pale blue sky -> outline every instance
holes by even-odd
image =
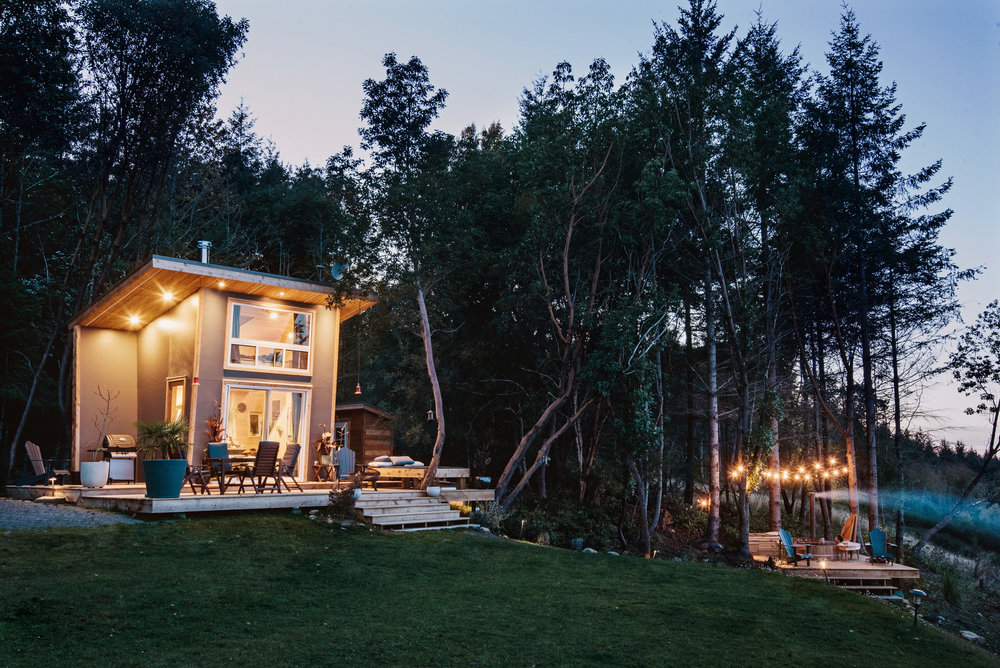
[[[652,21],[675,23],[678,2],[604,1],[342,0],[215,0],[220,13],[250,19],[250,31],[242,59],[232,71],[218,104],[224,117],[243,99],[257,119],[256,132],[273,141],[285,163],[321,165],[344,145],[357,147],[362,81],[383,76],[382,55],[393,50],[402,60],[416,54],[428,66],[432,84],[450,91],[447,105],[434,127],[455,134],[471,122],[480,127],[498,120],[508,131],[516,121],[520,91],[565,59],[581,74],[595,57],[606,58],[620,83],[652,42]],[[971,321],[987,302],[1000,296],[1000,236],[995,195],[1000,186],[1000,126],[997,122],[1000,91],[1000,3],[995,0],[870,0],[852,5],[862,28],[880,44],[886,83],[894,79],[909,124],[928,123],[924,138],[905,153],[903,167],[912,171],[941,157],[944,174],[954,176],[955,184],[946,204],[956,212],[942,236],[943,245],[957,249],[961,267],[986,266],[981,279],[960,289],[965,321]],[[754,20],[758,7],[768,22],[778,21],[778,34],[788,51],[797,46],[814,69],[826,71],[825,53],[831,32],[838,28],[842,0],[718,0],[727,27],[739,25],[739,37]],[[937,420],[921,419],[919,423],[942,437],[980,447],[986,437],[982,419],[961,414],[968,401],[942,382],[928,389],[921,407],[939,416]]]

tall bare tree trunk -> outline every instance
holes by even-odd
[[[694,496],[696,465],[694,428],[695,390],[693,350],[693,338],[690,299],[685,301],[684,313],[685,339],[685,385],[686,403],[685,426],[685,456],[686,463],[685,476],[684,499],[685,504],[691,507],[694,503]]]
[[[707,542],[718,543],[720,524],[720,452],[719,429],[718,376],[713,285],[713,275],[710,263],[706,270],[705,285],[706,346],[708,361],[709,427],[709,456],[710,460],[709,483],[709,513],[705,536]]]
[[[890,308],[889,315],[893,394],[894,431],[893,435],[894,447],[899,469],[899,493],[897,501],[895,520],[895,558],[897,562],[902,561],[905,504],[906,494],[904,457],[902,447],[901,418],[900,381],[898,363],[898,346],[896,326],[896,309],[895,294],[890,297]],[[889,284],[892,285],[892,277]]]
[[[422,286],[417,286],[417,298],[421,321],[421,334],[424,346],[425,358],[428,375],[432,388],[435,415],[437,423],[437,433],[433,449],[432,457],[421,483],[420,489],[426,490],[435,478],[439,466],[445,438],[445,416],[443,410],[443,398],[434,360],[429,319]]]

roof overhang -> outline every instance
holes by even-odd
[[[154,255],[148,261],[115,286],[70,322],[70,327],[81,326],[131,331],[140,329],[202,288],[210,288],[238,294],[312,305],[327,305],[335,286],[289,277],[168,257]],[[349,296],[340,303],[342,322],[378,303],[374,294]]]

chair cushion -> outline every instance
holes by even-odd
[[[422,462],[418,461],[411,461],[410,463],[405,465],[405,466],[410,467],[423,467],[426,465]]]
[[[382,456],[378,456],[373,460],[376,462],[390,462],[391,464],[391,457],[387,455],[380,455]]]
[[[412,458],[408,456],[391,456],[389,459],[393,465],[398,466],[403,466],[414,463],[413,462]]]
[[[368,464],[368,466],[373,467],[389,467],[393,466],[392,462],[388,461],[384,461],[377,459]]]

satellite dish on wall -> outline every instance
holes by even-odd
[[[343,277],[343,273],[349,268],[349,263],[331,263],[330,268],[331,276],[334,281],[339,280]]]

